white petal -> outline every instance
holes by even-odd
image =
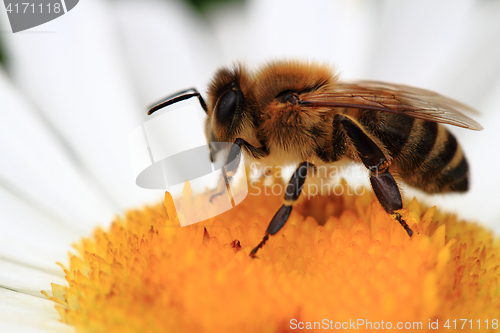
[[[454,46],[459,42],[465,32],[463,24],[470,12],[473,1],[456,1],[452,0],[440,1],[425,0],[419,1],[406,1],[390,0],[384,2],[378,20],[379,24],[373,31],[369,78],[378,79],[390,82],[407,83],[423,87],[434,88],[432,85],[440,71],[449,62],[450,58],[459,57]]]
[[[466,19],[460,22],[464,28],[453,54],[449,56],[445,65],[441,71],[442,72],[439,82],[440,87],[443,87],[443,93],[447,93],[452,97],[457,98],[478,108],[484,113],[486,109],[482,107],[487,99],[491,95],[500,76],[500,44],[496,41],[500,40],[500,3],[496,1],[475,1],[473,9],[468,12]]]
[[[0,287],[41,298],[46,298],[41,292],[41,289],[45,291],[52,297],[51,283],[67,286],[67,282],[64,278],[22,265],[7,261],[3,259],[0,259]]]
[[[14,262],[23,264],[31,267],[58,275],[62,275],[62,270],[54,263],[57,261],[64,263],[67,261],[67,252],[71,249],[70,244],[78,240],[77,233],[70,231],[58,223],[53,221],[22,201],[13,196],[0,187],[0,214],[1,218],[0,229],[0,257]]]
[[[113,210],[110,205],[106,206],[104,197],[99,200],[98,192],[89,187],[85,178],[77,171],[75,163],[69,158],[64,146],[53,133],[41,117],[23,98],[10,83],[4,72],[0,69],[0,115],[2,119],[0,123],[0,152],[2,159],[0,166],[0,185],[30,205],[47,213],[52,219],[60,222],[60,227],[87,233],[96,221],[107,222],[113,217]]]
[[[251,54],[252,48],[249,38],[252,34],[252,30],[249,26],[249,21],[251,16],[247,6],[241,3],[228,3],[217,6],[217,5],[210,9],[207,14],[208,19],[217,39],[213,42],[220,48],[218,55],[217,63],[221,66],[226,66],[231,65],[237,61],[241,61],[245,63],[253,61]]]
[[[250,58],[253,64],[280,58],[295,58],[322,61],[336,65],[345,77],[361,76],[362,72],[362,65],[367,55],[366,49],[369,45],[367,41],[371,25],[369,6],[361,6],[357,2],[347,1],[327,1],[319,0],[304,2],[298,1],[276,0],[269,1],[259,0],[248,3],[248,17],[246,29],[248,35],[237,35],[242,29],[231,29],[225,22],[222,16],[216,16],[212,21],[225,44],[224,50],[235,50],[239,44],[244,43],[248,46],[237,53],[230,52],[236,56],[242,56],[246,59]],[[228,21],[235,24],[233,20]]]
[[[213,36],[206,25],[184,3],[176,1],[163,1],[148,0],[144,1],[121,1],[112,3],[120,29],[126,56],[132,72],[135,85],[139,91],[143,106],[149,105],[169,95],[188,88],[197,87],[202,93],[206,88],[206,83],[212,77],[219,59],[215,58],[215,52],[219,49]]]
[[[58,314],[54,307],[55,303],[51,301],[31,296],[0,288],[0,332],[32,333],[39,332],[74,332],[74,328],[60,322]]]
[[[139,124],[144,107],[137,102],[130,76],[127,72],[113,19],[113,13],[107,2],[95,0],[82,1],[69,13],[40,27],[44,31],[53,31],[53,33],[29,33],[5,34],[4,41],[10,56],[10,68],[15,81],[23,92],[37,105],[65,142],[79,165],[79,169],[114,209],[117,213],[140,203],[146,198],[160,200],[161,194],[141,189],[136,186],[131,171],[128,148],[128,134]]]

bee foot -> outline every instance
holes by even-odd
[[[413,233],[413,232],[406,222],[406,221],[402,219],[401,214],[397,213],[391,213],[391,216],[399,222],[403,227],[409,236],[410,237],[412,237]]]

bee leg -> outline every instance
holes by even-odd
[[[222,169],[223,179],[218,187],[218,192],[211,196],[210,203],[215,196],[221,195],[224,191],[224,183],[229,192],[229,183],[234,175],[236,174],[241,159],[242,153],[242,148],[246,147],[251,155],[255,157],[263,157],[268,155],[269,153],[268,149],[264,146],[257,148],[253,146],[241,138],[237,138],[231,148],[227,157],[225,165]]]
[[[282,228],[287,221],[292,210],[292,206],[295,201],[297,201],[302,191],[308,172],[308,168],[314,168],[314,165],[308,162],[302,162],[295,171],[286,187],[285,194],[285,202],[274,216],[269,225],[261,242],[251,251],[250,256],[255,257],[258,250],[265,244],[269,237],[269,235],[274,235]]]
[[[395,211],[403,208],[401,196],[396,182],[390,173],[387,170],[381,173],[371,171],[370,180],[373,189],[379,201],[384,209],[395,219],[400,223],[410,237],[412,236],[413,232],[405,221],[402,219],[401,214]]]
[[[367,135],[363,131],[359,126],[347,117],[337,114],[334,118],[341,123],[347,135],[351,140],[357,151],[365,167],[369,169],[370,173],[370,182],[378,200],[386,212],[387,212],[402,225],[411,238],[413,232],[397,211],[403,208],[402,200],[400,192],[396,182],[388,170],[390,164],[381,150],[373,140]]]
[[[217,189],[217,192],[210,197],[210,203],[216,197],[224,192],[224,184],[230,194],[231,192],[229,187],[229,183],[236,172],[241,160],[241,148],[245,141],[239,138],[238,138],[232,146],[227,157],[225,167],[222,168],[222,178]]]
[[[215,193],[210,196],[209,202],[212,203],[214,198],[224,193],[224,188],[227,188],[229,185],[227,180],[223,175],[220,180],[218,185],[215,189],[210,192]]]

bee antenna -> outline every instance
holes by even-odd
[[[167,97],[156,103],[151,106],[148,112],[148,116],[155,112],[163,108],[173,104],[193,97],[197,97],[202,107],[207,114],[208,111],[207,106],[203,98],[199,92],[194,88],[190,88]]]

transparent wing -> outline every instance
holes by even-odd
[[[477,114],[479,112],[464,104],[431,91],[404,85],[395,84],[373,81],[353,81],[351,82],[339,82],[335,88],[335,92],[316,93],[306,96],[300,103],[305,105],[318,106],[348,107],[397,113],[416,118],[441,123],[448,124],[473,130],[482,130],[483,128],[479,123],[465,115],[463,112],[473,113]]]

